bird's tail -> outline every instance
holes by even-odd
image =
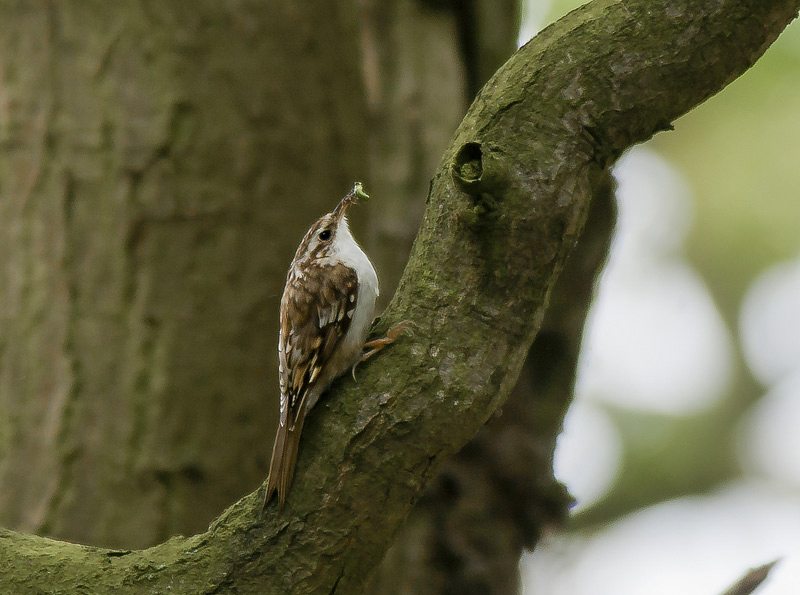
[[[301,409],[290,430],[289,423],[283,426],[279,425],[276,435],[272,454],[264,501],[264,509],[269,503],[273,495],[277,490],[280,506],[283,506],[293,478],[298,451],[300,437],[304,421],[305,414]]]

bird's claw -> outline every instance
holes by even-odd
[[[387,346],[394,342],[408,325],[416,326],[414,322],[410,320],[404,320],[388,330],[385,337],[375,339],[364,344],[363,348],[368,349],[353,366],[351,371],[354,381],[357,381],[356,376],[356,368],[360,363],[365,361]]]

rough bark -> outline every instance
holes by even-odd
[[[569,252],[581,232],[591,198],[608,165],[628,146],[646,139],[745,71],[798,13],[798,1],[728,0],[709,2],[594,1],[545,30],[501,68],[478,96],[444,155],[429,194],[425,216],[401,284],[376,332],[405,317],[416,321],[415,333],[360,370],[359,384],[343,379],[308,420],[293,493],[280,513],[272,506],[262,516],[257,492],[232,505],[205,533],[134,552],[112,552],[3,531],[0,535],[0,587],[8,593],[42,592],[35,580],[46,576],[48,590],[77,593],[90,588],[93,592],[278,593],[357,592],[386,549],[415,498],[446,458],[474,435],[509,394],[542,319],[548,296]]]
[[[377,594],[460,594],[501,595],[519,593],[519,558],[523,550],[534,546],[543,531],[556,529],[563,524],[572,501],[565,488],[555,480],[552,470],[556,438],[571,400],[584,324],[593,294],[594,282],[607,256],[614,220],[613,180],[610,175],[597,188],[581,238],[567,260],[550,299],[550,305],[515,386],[506,402],[470,442],[447,462],[411,512],[405,526],[371,580],[367,592]]]
[[[366,108],[359,64],[357,11],[351,2],[313,4],[188,2],[19,2],[0,3],[0,324],[0,523],[5,526],[98,545],[143,548],[175,534],[199,532],[231,502],[263,480],[277,412],[276,337],[278,304],[286,269],[307,225],[339,199],[366,165]]]
[[[562,329],[552,314],[586,306],[575,298],[570,308],[551,307],[545,321],[551,347],[556,333],[561,345],[575,348],[567,353],[535,346],[536,354],[530,354],[501,419],[484,429],[458,453],[453,464],[447,464],[411,512],[400,534],[364,592],[373,594],[461,592],[516,593],[518,580],[517,558],[542,504],[553,510],[553,517],[563,514],[563,492],[553,483],[550,471],[554,440],[540,441],[549,435],[536,431],[554,417],[542,414],[543,403],[550,403],[563,414],[569,396],[582,326],[578,323]],[[383,209],[372,211],[370,254],[379,261],[382,283],[391,292],[405,263],[423,207],[408,199],[425,193],[429,175],[467,106],[467,102],[515,50],[521,8],[516,0],[453,3],[443,2],[370,2],[363,21],[370,113],[372,183]],[[563,370],[566,374],[548,374],[549,397],[536,399],[533,387],[534,367]],[[512,435],[516,448],[494,448],[498,444],[510,445]],[[574,290],[575,279],[561,293]],[[593,234],[601,237],[604,232],[598,228]],[[571,258],[581,262],[583,254]]]

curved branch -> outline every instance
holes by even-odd
[[[548,310],[513,390],[501,408],[455,456],[447,460],[408,516],[405,525],[369,582],[365,592],[376,595],[457,593],[506,594],[519,592],[519,559],[524,549],[532,549],[543,533],[562,527],[574,500],[555,478],[552,469],[556,440],[572,398],[584,325],[592,300],[595,281],[601,271],[608,252],[615,219],[614,182],[608,171],[603,184],[596,187],[582,235],[567,261],[550,295]]]
[[[259,494],[253,493],[232,506],[202,535],[175,538],[145,551],[121,552],[85,547],[6,531],[0,532],[0,592],[39,593],[43,582],[51,592],[136,593],[281,593],[356,592],[383,554],[419,492],[434,473],[438,462],[470,439],[508,395],[541,322],[549,292],[582,227],[593,187],[605,169],[629,145],[645,140],[747,70],[797,13],[800,0],[718,0],[712,1],[595,0],[549,27],[513,56],[484,87],[456,133],[433,180],[424,219],[400,287],[377,330],[385,330],[389,322],[407,318],[417,323],[415,332],[360,369],[359,383],[342,379],[308,419],[294,489],[281,513],[271,506],[262,516]]]

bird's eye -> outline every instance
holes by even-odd
[[[332,231],[329,229],[328,229],[321,231],[319,234],[319,238],[324,241],[326,241],[330,239],[332,235]]]

